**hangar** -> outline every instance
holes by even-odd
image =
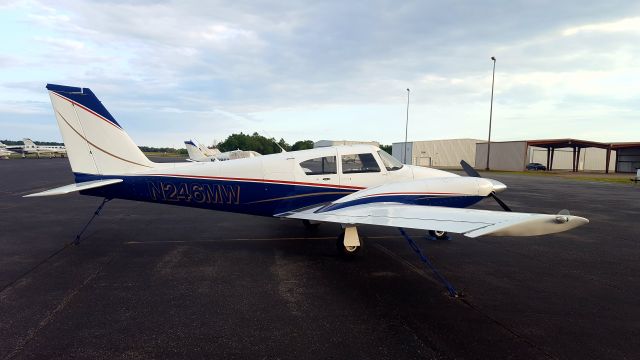
[[[640,143],[636,142],[636,143],[627,142],[629,143],[611,143],[611,149],[616,151],[616,161],[615,172],[636,172],[637,169],[640,169]]]
[[[392,143],[392,155],[403,162],[421,166],[451,168],[460,168],[460,160],[464,160],[472,165],[475,161],[476,144],[484,141],[483,140],[473,139],[448,139],[444,140],[418,141],[406,142],[406,157],[407,161],[404,161],[405,151],[405,142]]]
[[[528,163],[540,163],[544,165],[550,170],[585,171],[620,172],[635,172],[640,166],[640,142],[609,143],[567,138],[491,142],[489,166],[493,170],[516,171],[524,171]],[[449,139],[445,140],[419,141],[393,143],[393,156],[400,160],[404,160],[406,145],[406,163],[423,166],[447,168],[459,168],[460,160],[464,160],[470,164],[475,164],[476,169],[485,169],[487,158],[487,142],[483,140],[471,139]]]

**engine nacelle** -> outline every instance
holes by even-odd
[[[493,192],[503,191],[507,187],[500,182],[490,179],[471,177],[445,177],[424,179],[386,184],[359,191],[339,199],[317,211],[322,212],[367,203],[379,202],[390,203],[401,203],[423,205],[465,207],[479,201]]]

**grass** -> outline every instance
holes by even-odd
[[[569,172],[561,172],[529,171],[507,171],[491,170],[489,173],[522,175],[531,176],[548,176],[573,180],[583,181],[600,182],[622,184],[632,185],[636,183],[629,180],[635,176],[635,174],[622,174],[618,173],[606,174],[584,174]]]

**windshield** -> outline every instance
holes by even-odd
[[[388,171],[393,171],[401,169],[404,165],[398,160],[383,150],[379,150],[378,153],[384,165]]]

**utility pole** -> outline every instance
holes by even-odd
[[[405,134],[404,151],[404,155],[403,159],[405,164],[407,164],[407,142],[408,132],[409,112],[409,104],[410,90],[411,89],[407,88],[407,104],[406,121]]]
[[[496,62],[496,58],[492,56],[491,59],[493,62],[493,72],[492,79],[491,96],[490,113],[489,130],[487,148],[487,154],[486,169],[484,170],[490,170],[490,166],[489,164],[490,158],[491,136],[492,114],[493,101],[494,93],[495,69]]]

